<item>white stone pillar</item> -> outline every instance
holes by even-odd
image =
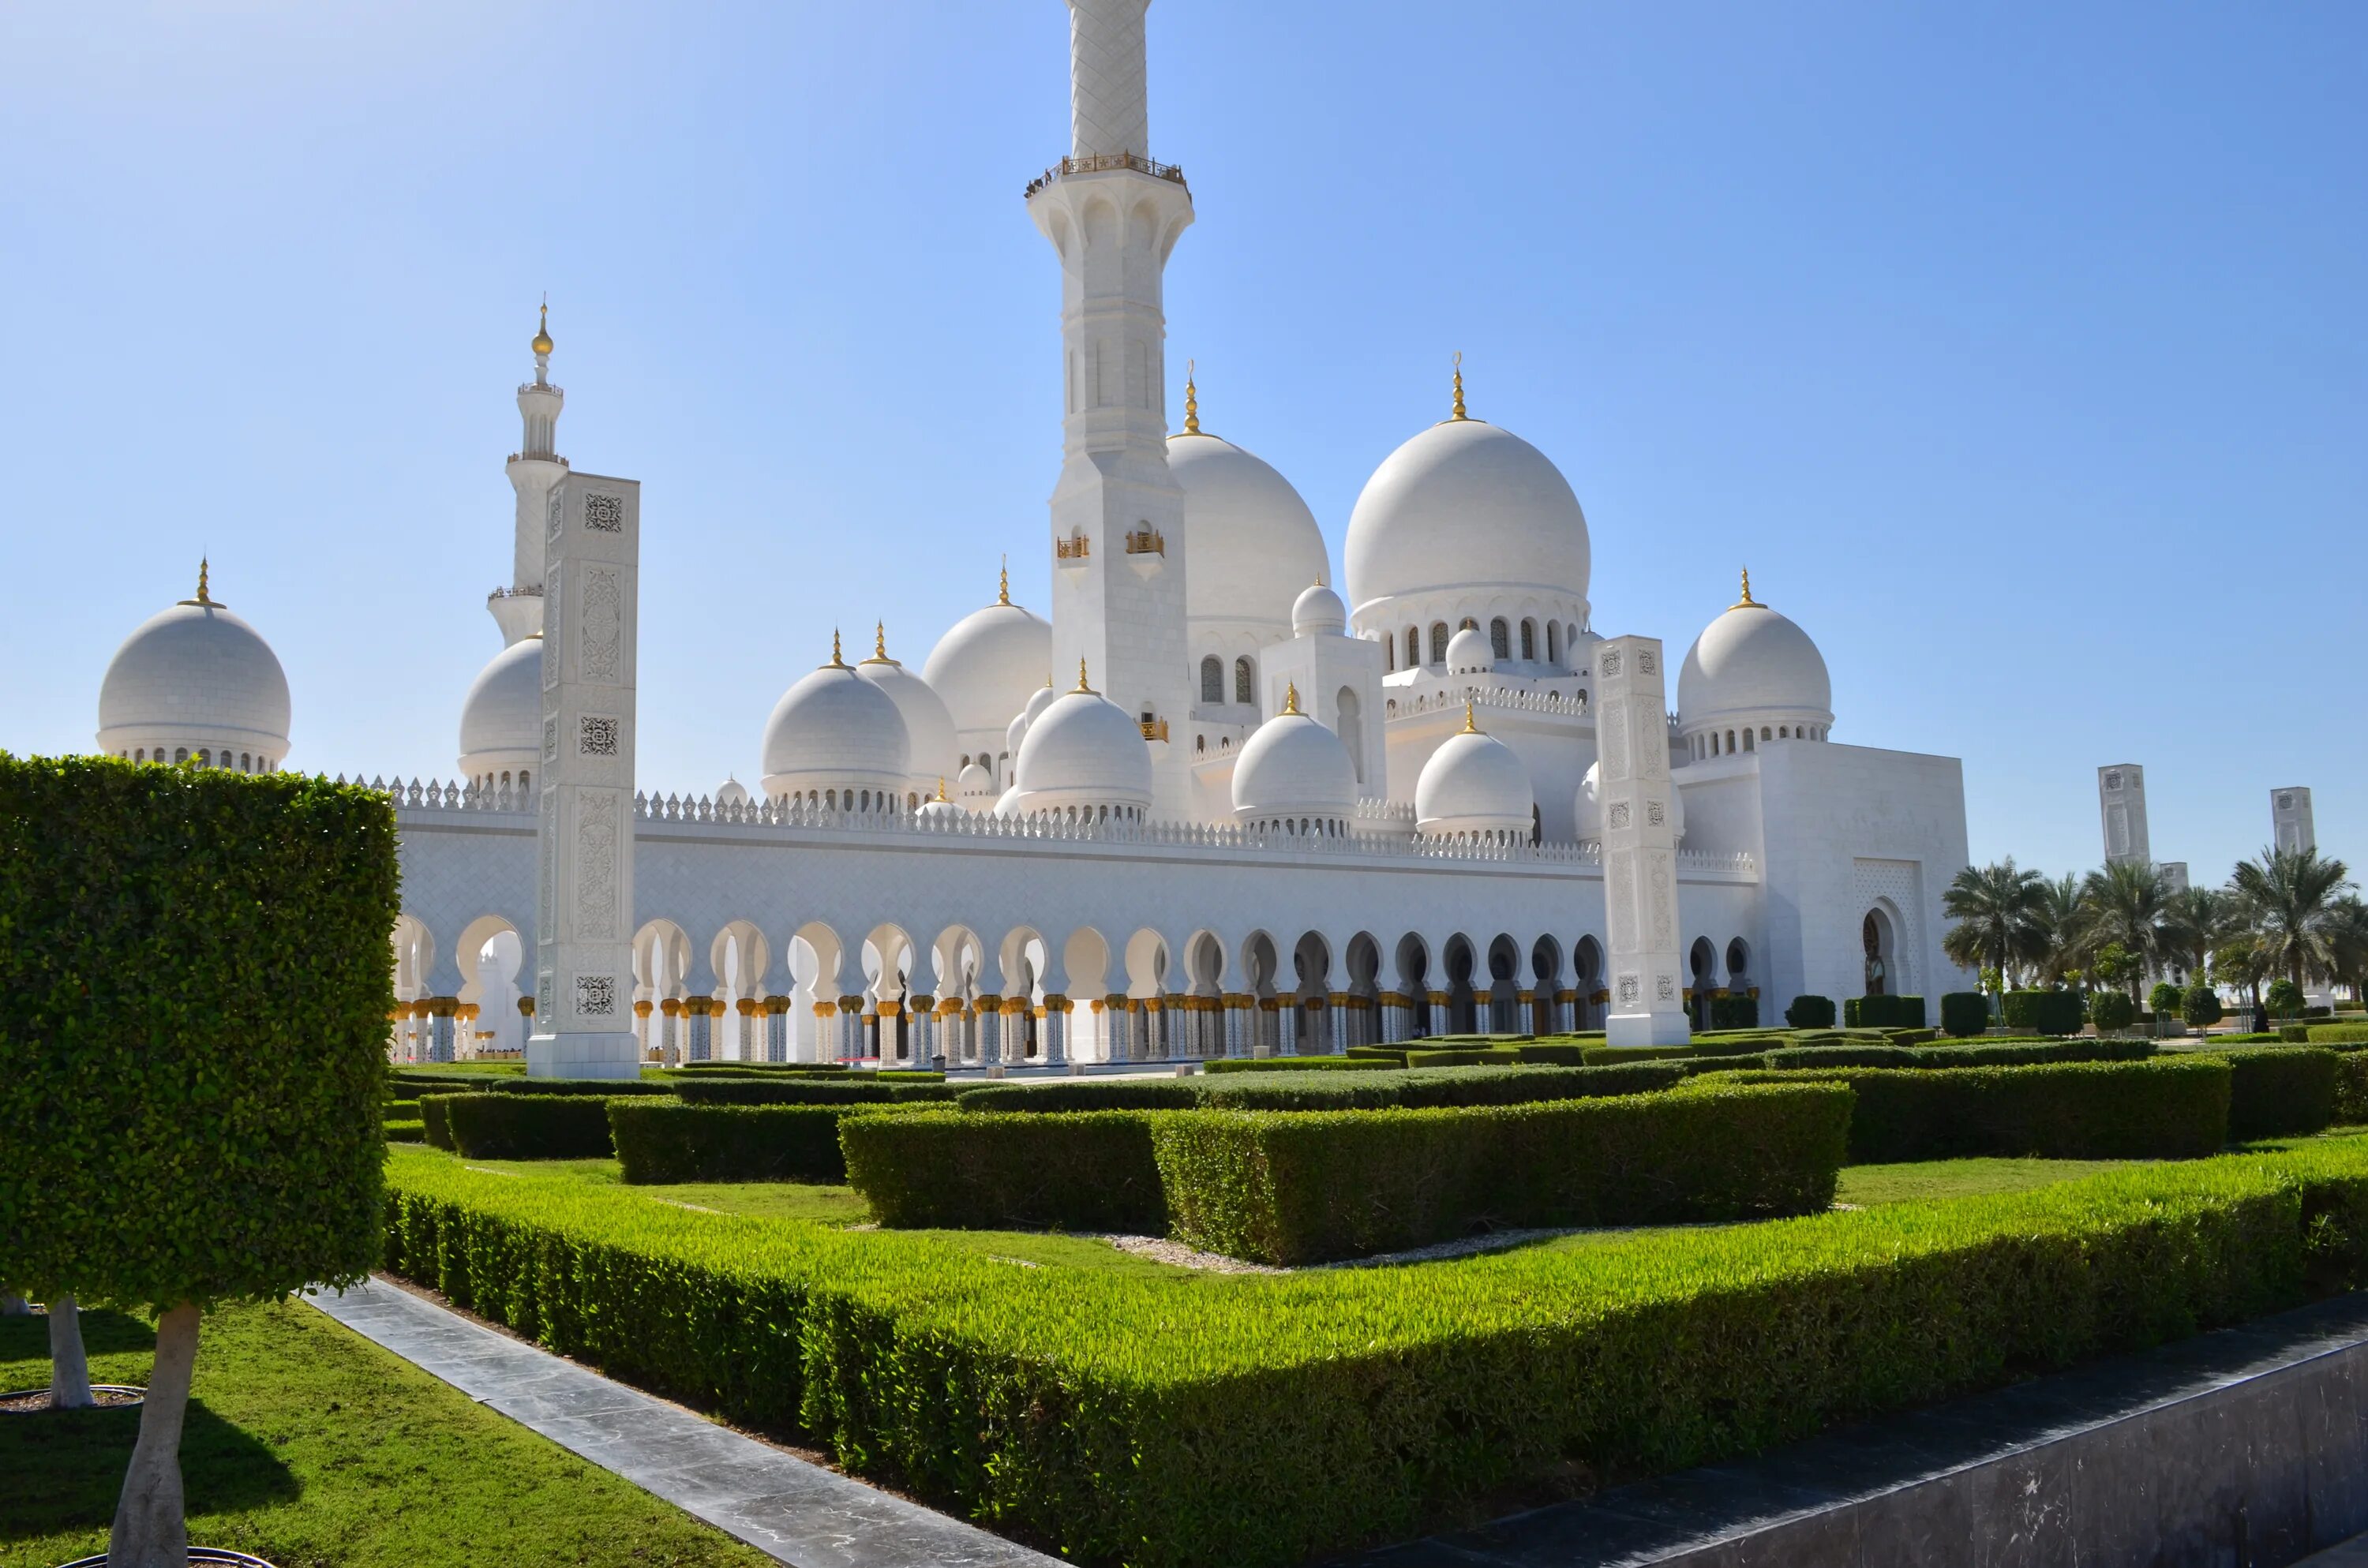
[[[1274,1055],[1287,1056],[1298,1054],[1298,1027],[1301,1016],[1299,998],[1294,995],[1278,997],[1274,1015],[1277,1026]]]
[[[1605,1027],[1611,1046],[1685,1044],[1691,1034],[1683,1005],[1675,858],[1676,846],[1662,648],[1657,639],[1630,636],[1605,640],[1595,648],[1600,781],[1607,917],[1607,949],[1613,1002]]]

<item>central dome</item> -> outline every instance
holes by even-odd
[[[1052,665],[1052,630],[1048,622],[1008,600],[1008,594],[996,603],[964,617],[945,633],[925,661],[921,677],[943,701],[962,736],[998,737],[1031,695],[1044,685]]]
[[[1289,482],[1269,463],[1227,440],[1191,431],[1168,438],[1168,469],[1184,494],[1187,615],[1190,620],[1254,621],[1282,629],[1290,627],[1293,602],[1304,587],[1328,576],[1328,553],[1313,513]]]
[[[169,760],[176,753],[231,767],[244,756],[252,771],[277,768],[288,751],[291,708],[285,671],[268,644],[246,621],[208,597],[201,579],[199,599],[175,604],[142,623],[120,645],[103,677],[98,707],[97,749],[111,755],[154,754],[155,760]]]
[[[1550,460],[1528,441],[1486,422],[1456,417],[1417,433],[1385,459],[1368,481],[1352,509],[1345,551],[1346,582],[1352,612],[1362,617],[1377,601],[1428,591],[1463,589],[1546,591],[1585,602],[1592,560],[1586,519],[1571,486]]]

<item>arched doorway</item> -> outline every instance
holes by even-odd
[[[1892,923],[1884,910],[1871,909],[1863,918],[1861,933],[1863,968],[1863,994],[1867,995],[1890,995],[1896,984],[1896,953]]]

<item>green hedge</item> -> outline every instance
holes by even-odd
[[[848,1113],[837,1129],[848,1179],[864,1197],[880,1224],[892,1228],[1009,1229],[1047,1227],[1065,1230],[1159,1234],[1166,1229],[1166,1211],[1145,1116],[1128,1111],[1092,1111],[1027,1116],[979,1116],[953,1110]]]
[[[1269,1264],[1297,1265],[1422,1246],[1486,1228],[1645,1224],[1757,1218],[1819,1211],[1830,1206],[1851,1111],[1849,1089],[1823,1085],[1755,1086],[1516,1107],[1297,1114],[1216,1111],[1147,1117],[1173,1235],[1193,1245]]]
[[[2332,1108],[2333,1122],[2343,1126],[2358,1126],[2368,1123],[2368,1051],[2342,1051],[2338,1054],[2336,1085]]]
[[[962,1092],[961,1086],[943,1083],[870,1080],[837,1081],[807,1077],[786,1077],[759,1080],[736,1077],[700,1077],[681,1080],[670,1086],[683,1102],[699,1104],[764,1105],[833,1105],[951,1102]]]
[[[384,1137],[388,1142],[419,1143],[424,1142],[424,1128],[422,1122],[416,1119],[390,1120],[383,1123]]]
[[[1403,1056],[1289,1056],[1267,1058],[1218,1058],[1202,1062],[1203,1073],[1218,1074],[1269,1071],[1385,1070],[1402,1063]]]
[[[1200,1104],[1207,1079],[1121,1079],[1076,1078],[1022,1083],[995,1083],[962,1088],[955,1100],[962,1110],[976,1112],[1075,1112],[1189,1108]]]
[[[1748,994],[1713,995],[1710,1003],[1710,1017],[1713,1028],[1720,1029],[1747,1028],[1756,1026],[1759,1021],[1758,998]]]
[[[1952,1037],[1965,1038],[1986,1034],[1989,1026],[1989,1004],[1987,995],[1980,992],[1954,992],[1943,994],[1941,999],[1941,1028]]]
[[[1919,995],[1892,995],[1883,994],[1845,999],[1842,1021],[1847,1028],[1923,1028],[1928,1020],[1924,998]]]
[[[606,1103],[609,1135],[627,1184],[699,1182],[841,1182],[847,1178],[837,1129],[849,1106],[817,1104],[700,1104],[671,1101],[618,1100]]]
[[[1766,1053],[1765,1064],[1772,1069],[1794,1070],[1849,1067],[1887,1067],[1930,1069],[2023,1065],[2064,1062],[2130,1062],[2148,1059],[2156,1053],[2154,1042],[2144,1040],[2074,1040],[2018,1042],[2001,1040],[1910,1047],[1832,1046],[1775,1050]]]
[[[666,1396],[822,1449],[849,1471],[1076,1559],[1163,1568],[1274,1568],[1474,1518],[1574,1473],[1651,1474],[1757,1451],[1818,1430],[2241,1320],[2359,1282],[2368,1197],[2368,1142],[2329,1139],[2293,1152],[2122,1170],[2015,1195],[1888,1206],[1759,1225],[1691,1228],[1606,1237],[1577,1252],[1534,1248],[1446,1264],[1239,1278],[1015,1267],[933,1237],[701,1214],[555,1177],[475,1176],[441,1155],[394,1152],[388,1266],[551,1347]]]
[[[1785,1011],[1784,1018],[1787,1025],[1796,1029],[1829,1029],[1836,1026],[1837,1017],[1836,1006],[1830,998],[1811,994],[1802,994],[1794,997]]]
[[[423,1121],[433,1112],[441,1114],[450,1148],[466,1158],[518,1160],[598,1158],[613,1154],[607,1113],[608,1100],[577,1096],[531,1096],[492,1094],[434,1095],[423,1101]]]
[[[595,1079],[518,1078],[498,1080],[480,1085],[469,1085],[463,1092],[536,1096],[586,1096],[603,1099],[620,1097],[660,1097],[675,1096],[680,1085],[640,1079],[609,1080]]]
[[[2319,1131],[2335,1119],[2339,1056],[2333,1051],[2305,1047],[2274,1046],[2214,1053],[2233,1070],[2228,1134],[2230,1142]]]
[[[1655,1062],[1587,1067],[1536,1066],[1432,1068],[1379,1072],[1227,1074],[1179,1080],[1058,1080],[1038,1084],[983,1085],[964,1090],[957,1102],[967,1112],[1184,1109],[1203,1107],[1279,1110],[1424,1108],[1543,1102],[1640,1093],[1673,1085],[1687,1074],[1681,1064]]]
[[[1782,1033],[1770,1032],[1725,1037],[1697,1036],[1693,1042],[1691,1052],[1698,1059],[1756,1056],[1770,1050],[1785,1047],[1790,1038]]]
[[[384,795],[301,775],[137,765],[107,758],[24,759],[0,753],[0,1256],[10,1285],[30,1297],[70,1291],[85,1302],[174,1307],[359,1279],[377,1262],[387,1021],[393,1001],[387,940],[399,910],[394,817]]]
[[[443,1103],[447,1096],[435,1094],[423,1095],[418,1104],[424,1142],[433,1147],[448,1151],[454,1149],[445,1116]]]
[[[1610,1066],[1654,1062],[1679,1061],[1692,1058],[1698,1053],[1690,1046],[1601,1046],[1588,1048],[1584,1053],[1584,1062],[1589,1066]]]
[[[2079,1033],[2084,1020],[2083,1004],[2078,993],[2062,990],[2024,990],[2006,993],[2002,1005],[2004,1021],[2009,1028],[2019,1031],[2055,1036],[2067,1036]]]
[[[2359,1023],[2305,1024],[2305,1039],[2307,1042],[2320,1045],[2368,1043],[2368,1024]]]
[[[1488,1047],[1470,1046],[1435,1049],[1411,1049],[1405,1054],[1405,1064],[1410,1068],[1490,1065],[1516,1065],[1522,1062],[1519,1048],[1512,1046]]]

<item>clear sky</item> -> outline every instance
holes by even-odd
[[[2322,848],[2368,861],[2368,735],[2362,701],[2368,336],[2368,8],[2358,5],[1406,4],[1392,0],[1158,0],[1150,12],[1154,152],[1187,167],[1200,216],[1168,268],[1170,408],[1197,357],[1205,422],[1290,475],[1338,550],[1361,481],[1396,443],[1444,413],[1449,354],[1464,351],[1474,413],[1527,436],[1568,474],[1591,520],[1595,628],[1686,642],[1733,597],[1736,569],[1818,640],[1834,674],[1837,740],[1964,756],[1973,851],[2062,871],[2098,860],[2097,765],[2146,766],[2155,852],[2212,882],[2268,838],[2271,786],[2313,785]],[[1056,0],[909,0],[870,5],[22,0],[0,8],[0,411],[10,516],[0,532],[0,746],[41,753],[89,746],[99,678],[119,640],[213,562],[213,590],[272,640],[294,690],[294,767],[449,776],[461,694],[500,642],[482,599],[509,574],[514,404],[538,298],[550,292],[564,454],[644,483],[640,778],[681,792],[755,775],[764,718],[843,621],[916,667],[946,625],[992,597],[997,553],[1011,551],[1016,597],[1046,606],[1045,509],[1058,458],[1057,267],[1021,207],[1023,183],[1066,149],[1065,10]]]

